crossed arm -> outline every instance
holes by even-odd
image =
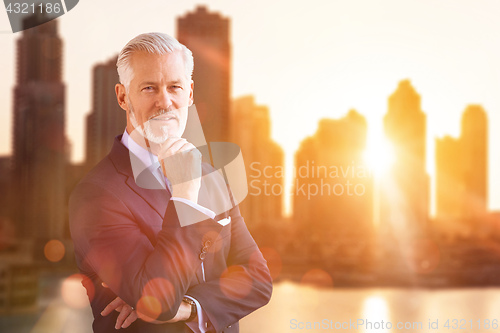
[[[101,313],[102,316],[106,316],[110,314],[114,311],[117,311],[119,314],[116,321],[115,325],[115,329],[125,328],[129,327],[132,323],[138,319],[138,315],[136,310],[132,307],[124,302],[120,297],[116,297],[113,301],[108,304]],[[191,314],[191,307],[182,302],[175,317],[170,320],[165,322],[161,322],[150,319],[150,322],[158,324],[167,323],[171,323],[181,321],[185,321],[189,318]],[[198,315],[191,321],[196,322],[198,321]],[[102,286],[106,288],[109,288],[103,281]]]
[[[82,184],[72,197],[70,205],[72,233],[75,241],[75,250],[83,256],[85,268],[94,271],[105,284],[127,304],[135,306],[138,315],[145,320],[154,319],[156,323],[175,321],[184,295],[192,296],[199,302],[217,332],[268,302],[272,291],[271,280],[265,261],[249,233],[237,208],[231,209],[231,242],[226,258],[227,269],[216,276],[207,276],[207,280],[190,288],[197,268],[201,265],[199,251],[207,237],[214,243],[223,227],[211,219],[180,228],[173,202],[168,203],[161,229],[154,241],[142,231],[136,221],[139,217],[115,194],[94,183]],[[134,318],[122,311],[119,315],[126,320],[121,324],[126,324]],[[222,254],[218,252],[213,256]]]

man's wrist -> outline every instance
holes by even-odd
[[[197,307],[195,302],[189,298],[185,297],[184,297],[182,301],[182,302],[187,304],[189,306],[190,312],[188,318],[184,321],[188,322],[193,321],[196,319],[197,319]]]

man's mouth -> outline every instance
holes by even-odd
[[[149,120],[164,121],[177,120],[177,117],[175,115],[171,114],[162,114],[160,115],[154,116],[149,119]]]

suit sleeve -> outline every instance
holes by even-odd
[[[231,244],[227,261],[227,269],[219,277],[197,285],[189,289],[187,294],[198,300],[206,313],[216,332],[229,327],[245,316],[268,303],[272,292],[272,279],[265,260],[248,230],[239,212],[238,206],[230,211],[231,220]]]
[[[206,240],[213,241],[223,227],[208,217],[199,223],[180,228],[175,206],[184,204],[170,201],[167,207],[161,231],[157,234],[157,240],[155,246],[136,223],[136,217],[118,197],[98,184],[88,182],[79,184],[70,198],[70,220],[71,232],[80,265],[95,273],[109,286],[112,291],[130,305],[135,305],[138,312],[149,318],[165,321],[174,317],[197,269],[201,263],[199,252]],[[185,211],[193,210],[193,215],[201,214],[193,208],[185,204]]]

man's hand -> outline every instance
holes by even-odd
[[[187,139],[171,137],[162,144],[158,153],[158,157],[161,163],[164,175],[168,178],[172,185],[172,196],[183,198],[197,203],[199,190],[201,185],[201,166],[202,156],[195,146],[188,142]]]
[[[129,305],[123,301],[120,297],[116,297],[113,301],[109,303],[101,313],[102,316],[106,316],[110,314],[114,310],[120,312],[115,325],[115,329],[126,328],[128,327],[140,317],[142,319],[148,322],[156,324],[170,323],[174,323],[180,321],[186,321],[190,317],[191,313],[191,305],[182,301],[175,316],[171,319],[167,321],[163,321],[155,320],[144,315],[140,314]],[[103,282],[102,285],[106,288],[110,288]],[[197,315],[192,321],[197,321]]]
[[[118,311],[121,314],[119,314],[115,325],[115,329],[126,328],[132,324],[138,318],[137,313],[133,308],[126,303],[120,298],[116,297],[113,301],[109,303],[106,307],[101,313],[102,316],[106,316],[110,314],[114,310]]]

